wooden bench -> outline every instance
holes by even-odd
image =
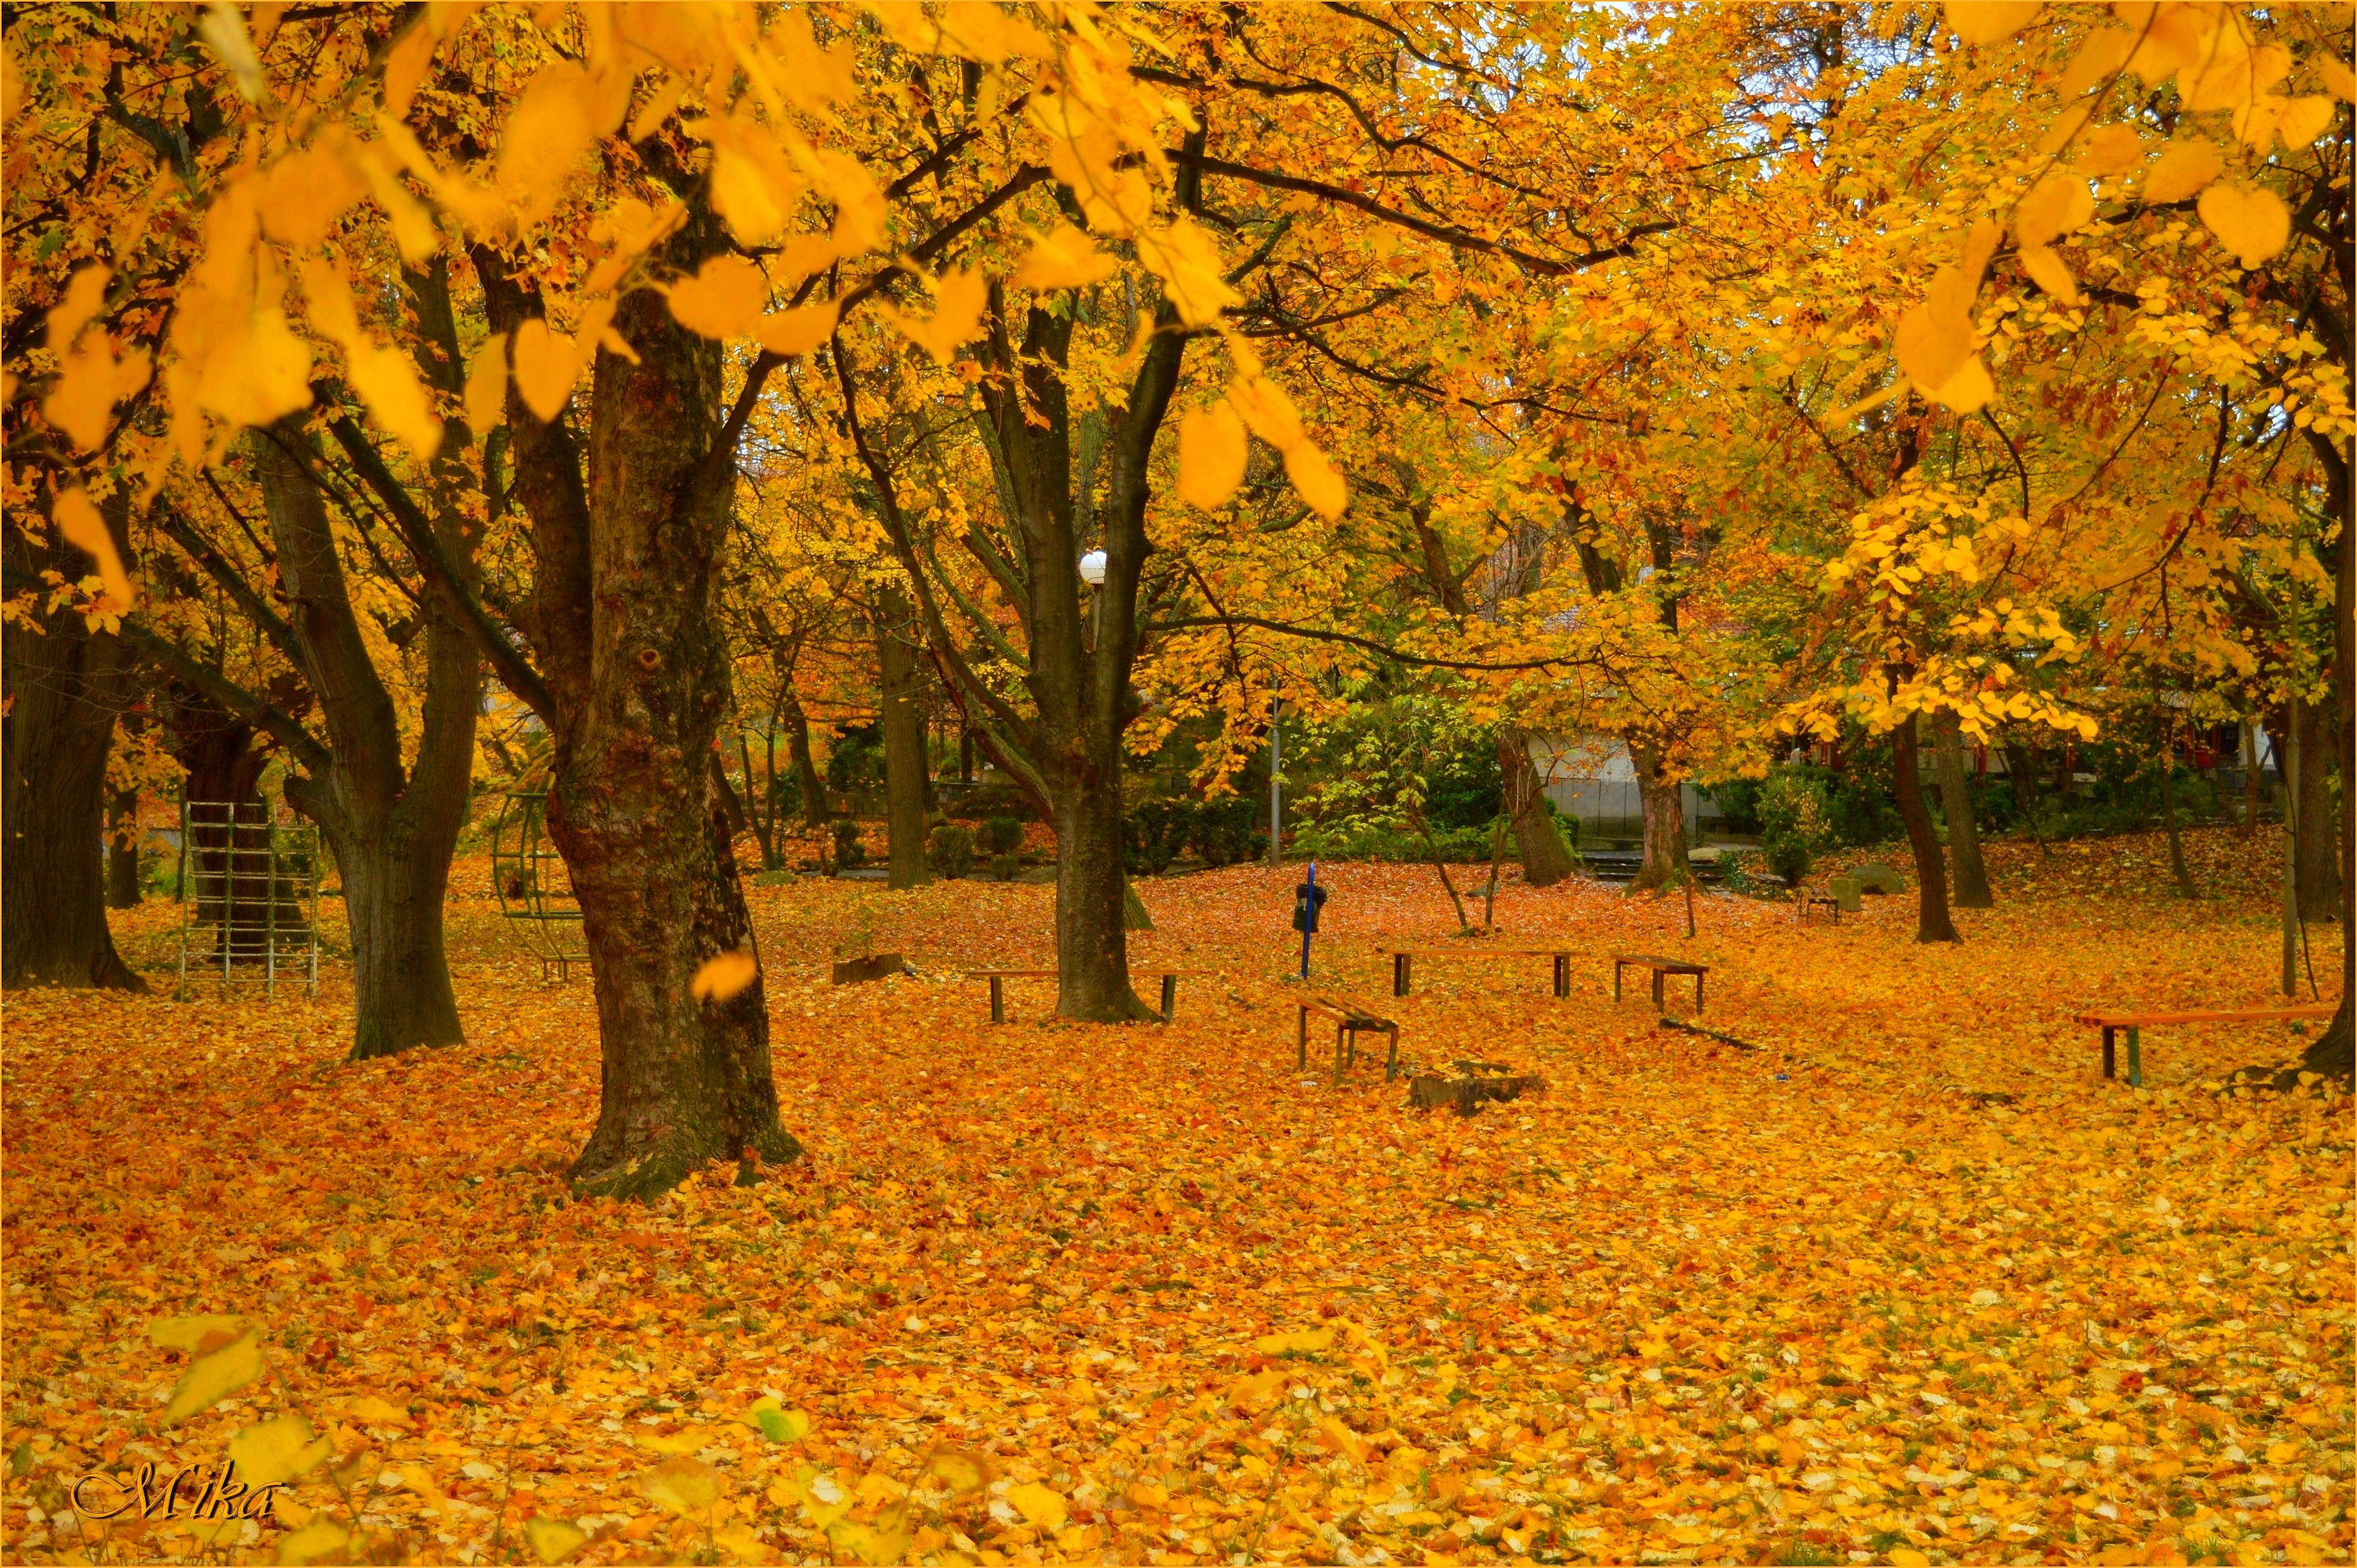
[[[1031,978],[1058,979],[1060,972],[1053,969],[1000,970],[974,970],[966,972],[965,978],[987,980],[989,983],[992,1023],[1005,1023],[1004,983],[1008,979]],[[1170,1023],[1174,1014],[1178,983],[1181,976],[1200,972],[1172,970],[1139,972],[1146,975],[1158,975],[1161,982],[1160,1022]]]
[[[1388,1082],[1394,1077],[1397,1068],[1399,1026],[1395,1022],[1379,1017],[1338,999],[1320,995],[1297,1001],[1297,1071],[1307,1068],[1308,1021],[1312,1013],[1336,1020],[1335,1069],[1338,1076],[1355,1063],[1357,1036],[1361,1033],[1381,1033],[1389,1037],[1384,1074]]]
[[[1558,999],[1569,996],[1571,951],[1557,950],[1490,949],[1469,946],[1463,949],[1376,950],[1390,954],[1393,961],[1394,995],[1403,997],[1410,993],[1413,960],[1419,957],[1437,958],[1513,958],[1544,957],[1553,960],[1554,993]]]
[[[1617,1003],[1622,997],[1623,969],[1632,966],[1646,968],[1652,972],[1652,997],[1658,1012],[1665,1010],[1664,982],[1668,975],[1691,975],[1696,981],[1696,1013],[1704,1011],[1704,986],[1707,965],[1658,956],[1622,954],[1614,957],[1614,996]]]
[[[1803,885],[1796,889],[1796,922],[1805,924],[1812,908],[1823,907],[1830,915],[1832,923],[1837,926],[1841,910],[1839,900],[1830,892]]]
[[[2115,1076],[2115,1034],[2125,1029],[2128,1049],[2128,1079],[2131,1087],[2141,1088],[2140,1027],[2152,1026],[2193,1023],[2284,1021],[2330,1017],[2337,1010],[2338,1004],[2322,1004],[2282,1008],[2175,1011],[2171,1012],[2092,1012],[2077,1015],[2074,1021],[2100,1028],[2103,1076],[2106,1080]]]

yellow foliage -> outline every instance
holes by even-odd
[[[716,1003],[726,1002],[753,984],[759,972],[757,962],[750,950],[738,950],[722,953],[705,961],[698,969],[691,983],[691,992],[697,999]]]
[[[107,593],[120,610],[133,608],[137,601],[136,592],[101,512],[81,487],[59,493],[54,503],[53,515],[68,542],[95,557]]]
[[[667,290],[672,314],[683,327],[705,337],[722,339],[743,336],[752,331],[760,321],[767,304],[768,286],[754,261],[737,255],[720,255],[706,261],[693,276],[675,283]]]
[[[2200,197],[2197,209],[2203,222],[2245,269],[2254,268],[2280,252],[2290,240],[2290,214],[2279,198],[2268,189],[2252,185],[2212,184]]]
[[[1243,483],[1248,462],[1248,439],[1241,420],[1226,399],[1208,409],[1190,409],[1179,420],[1177,490],[1180,498],[1191,505],[1209,510],[1223,505]]]

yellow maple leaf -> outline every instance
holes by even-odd
[[[2233,253],[2244,269],[2255,268],[2284,251],[2290,235],[2290,213],[2279,198],[2266,188],[2236,183],[2214,183],[2202,192],[2196,208],[2205,226]]]
[[[265,1367],[259,1334],[251,1330],[231,1344],[195,1359],[178,1383],[157,1424],[169,1426],[198,1413],[262,1376]]]
[[[2075,306],[2081,301],[2074,277],[2059,254],[2049,247],[2034,246],[2022,249],[2018,257],[2025,271],[2041,290],[2067,306]]]
[[[2142,163],[2147,152],[2145,139],[2136,126],[2126,124],[2108,124],[2091,132],[2074,157],[2078,167],[2092,177],[2131,172]]]
[[[513,372],[516,385],[528,409],[544,423],[554,421],[569,401],[579,372],[581,354],[573,337],[553,331],[543,318],[536,317],[524,321],[515,331],[513,349]]]
[[[1042,291],[1083,287],[1112,276],[1118,269],[1117,260],[1095,246],[1090,236],[1069,222],[1062,222],[1047,235],[1039,235],[1011,280],[1018,286]]]
[[[1066,1498],[1050,1487],[1035,1482],[1016,1485],[1009,1487],[1006,1495],[1008,1500],[1034,1528],[1052,1532],[1062,1528],[1068,1516]]]
[[[2144,179],[2141,196],[2147,205],[2169,205],[2192,196],[2217,177],[2223,166],[2216,148],[2209,142],[2179,140],[2169,144]]]
[[[1193,409],[1185,413],[1179,423],[1177,489],[1181,499],[1207,511],[1222,506],[1234,494],[1245,477],[1249,454],[1246,432],[1234,409],[1224,399],[1209,409]]]
[[[2074,171],[2057,169],[2046,174],[2021,200],[2014,211],[2014,229],[2018,244],[2023,247],[2041,246],[2084,225],[2094,214],[2094,204],[2084,176]]]
[[[1265,1355],[1300,1354],[1321,1352],[1332,1347],[1336,1337],[1333,1329],[1320,1327],[1258,1337],[1254,1342],[1254,1349]]]
[[[304,1475],[334,1455],[333,1444],[326,1438],[314,1438],[310,1423],[298,1414],[285,1414],[241,1430],[227,1444],[228,1458],[235,1461],[248,1484],[257,1487],[269,1487]]]
[[[987,279],[979,270],[963,269],[941,278],[933,315],[921,320],[888,306],[879,306],[878,315],[912,341],[926,349],[939,363],[948,364],[961,346],[976,335],[987,299]]]
[[[1305,439],[1286,449],[1284,456],[1287,475],[1296,491],[1317,514],[1329,521],[1340,516],[1347,507],[1348,488],[1340,472],[1314,444]]]
[[[337,1559],[350,1543],[350,1532],[343,1524],[328,1515],[320,1514],[301,1528],[282,1537],[277,1543],[276,1563],[285,1565],[301,1565]]]
[[[768,300],[768,285],[758,266],[749,258],[724,254],[706,261],[693,276],[673,284],[667,291],[672,315],[681,325],[704,337],[721,339],[742,336],[753,330],[761,320]]]
[[[766,350],[788,359],[810,353],[828,340],[835,329],[839,308],[832,300],[823,304],[802,306],[766,315],[756,324],[755,331]]]
[[[667,1511],[683,1518],[701,1517],[708,1513],[718,1498],[718,1473],[710,1466],[682,1455],[639,1477],[639,1488],[641,1494]]]

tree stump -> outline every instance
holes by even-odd
[[[1417,1075],[1411,1079],[1407,1108],[1427,1112],[1444,1106],[1452,1106],[1460,1116],[1471,1117],[1484,1102],[1515,1101],[1526,1092],[1541,1092],[1547,1087],[1543,1078],[1534,1074],[1515,1074],[1501,1064],[1475,1061],[1458,1061],[1452,1064],[1461,1076]]]
[[[833,967],[833,983],[837,985],[878,981],[889,975],[911,972],[902,956],[895,951],[835,962]]]

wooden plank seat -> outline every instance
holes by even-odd
[[[1651,970],[1652,999],[1658,1012],[1665,1010],[1664,994],[1665,977],[1672,975],[1690,975],[1695,979],[1697,1014],[1704,1009],[1704,985],[1708,965],[1654,955],[1619,954],[1614,956],[1614,995],[1616,1002],[1621,1000],[1623,973],[1626,967],[1640,967]]]
[[[2128,1079],[2131,1087],[2142,1088],[2140,1027],[2175,1024],[2285,1021],[2331,1017],[2337,1010],[2338,1004],[2309,1004],[2282,1008],[2161,1011],[2093,1011],[2076,1015],[2075,1022],[2100,1029],[2103,1077],[2108,1079],[2115,1076],[2115,1035],[2125,1030],[2128,1049]]]
[[[1387,1036],[1388,1046],[1385,1065],[1386,1081],[1394,1078],[1397,1069],[1399,1026],[1395,1022],[1377,1016],[1342,1000],[1328,996],[1314,996],[1297,1001],[1297,1069],[1306,1069],[1308,1019],[1313,1013],[1336,1021],[1335,1071],[1338,1077],[1355,1064],[1357,1036],[1361,1033],[1379,1033]]]
[[[1558,998],[1568,997],[1571,953],[1568,950],[1502,949],[1469,946],[1463,948],[1377,949],[1392,956],[1394,995],[1405,997],[1411,992],[1413,961],[1417,958],[1547,958],[1553,961],[1554,994]]]
[[[992,1023],[1005,1023],[1004,983],[1008,979],[1058,979],[1060,972],[1054,969],[977,969],[964,972],[967,980],[987,980],[989,983]],[[1148,971],[1133,972],[1134,975],[1158,975],[1161,982],[1160,1001],[1160,1021],[1168,1025],[1174,1016],[1178,979],[1202,972],[1185,970]]]
[[[1823,908],[1829,916],[1833,924],[1838,925],[1841,908],[1838,898],[1829,891],[1803,884],[1795,890],[1796,922],[1805,924],[1813,908]]]

